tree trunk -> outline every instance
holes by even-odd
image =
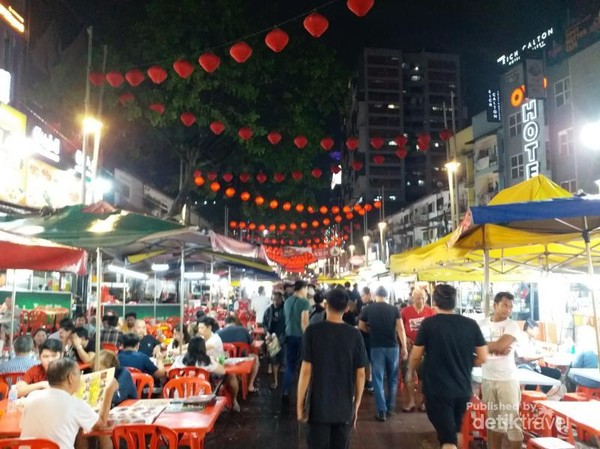
[[[192,164],[188,164],[182,186],[175,199],[169,211],[168,210],[167,218],[172,218],[176,216],[181,214],[184,205],[185,205],[190,193],[193,186],[193,175],[194,169]]]

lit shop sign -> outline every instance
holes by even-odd
[[[497,63],[510,66],[517,62],[521,59],[521,54],[522,52],[538,50],[545,47],[547,38],[554,34],[553,28],[551,28],[527,42],[519,49],[507,54],[502,55],[497,59]]]
[[[488,95],[487,118],[487,122],[502,122],[501,106],[500,95],[500,91],[496,90],[488,89]]]
[[[540,165],[538,157],[539,149],[540,127],[538,123],[538,111],[536,99],[530,99],[521,106],[521,110],[523,123],[523,150],[526,156],[525,171],[525,179],[529,179],[539,174],[540,169]]]
[[[76,173],[80,174],[80,176],[82,172],[83,158],[83,153],[81,150],[77,150],[75,154],[75,163],[76,161],[75,169]],[[92,174],[91,167],[92,169],[92,161],[90,157],[91,156],[86,156],[86,176],[87,178],[91,178]]]
[[[10,5],[8,6],[5,5],[6,2],[0,2],[0,17],[6,22],[13,28],[21,33],[25,32],[24,18],[13,9]]]
[[[54,162],[58,163],[60,160],[60,149],[61,141],[52,135],[43,131],[39,126],[34,126],[31,133],[31,137],[34,143],[36,152]]]
[[[8,104],[11,100],[11,73],[3,69],[0,69],[0,103]]]

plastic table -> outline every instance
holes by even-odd
[[[528,385],[551,386],[560,385],[560,380],[545,376],[535,371],[530,370],[526,369],[518,369],[518,380],[521,385]],[[474,367],[472,371],[472,379],[474,382],[481,383],[482,381],[482,371],[481,367]]]
[[[568,433],[568,439],[571,444],[575,443],[572,430],[573,426],[579,427],[591,435],[600,436],[600,401],[577,402],[565,401],[539,401],[538,404],[552,411],[555,415],[560,417],[567,421]]]
[[[248,384],[249,376],[251,373],[256,359],[252,358],[248,358],[241,362],[234,364],[228,365],[227,363],[225,366],[225,373],[232,375],[240,375],[242,382],[242,396],[244,400],[247,398],[248,392]]]
[[[572,368],[569,370],[569,374],[580,376],[593,381],[600,382],[600,371],[596,368]]]

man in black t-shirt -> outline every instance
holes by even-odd
[[[440,284],[434,289],[433,298],[438,314],[425,319],[421,324],[411,352],[406,382],[412,382],[416,371],[426,352],[422,380],[428,418],[436,430],[442,449],[456,449],[463,416],[472,393],[471,386],[471,373],[473,366],[478,366],[485,362],[487,355],[487,346],[479,326],[474,320],[453,313],[456,303],[456,290],[447,284]]]
[[[368,363],[363,340],[359,331],[343,322],[342,315],[347,308],[349,299],[346,293],[340,289],[334,289],[327,295],[327,317],[325,321],[308,326],[303,336],[302,355],[302,363],[298,386],[297,416],[299,421],[309,423],[308,444],[310,449],[336,449],[349,447],[349,434],[352,426],[356,424],[357,416],[362,397],[365,379],[365,368]],[[312,391],[307,391],[310,383]]]

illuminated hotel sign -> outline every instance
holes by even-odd
[[[501,122],[502,120],[501,107],[500,94],[499,90],[492,89],[488,89],[487,122]]]
[[[43,131],[39,126],[34,126],[31,132],[31,137],[34,143],[35,147],[37,153],[57,163],[60,161],[60,151],[61,141],[52,135]]]
[[[24,34],[25,30],[24,18],[18,13],[9,5],[7,7],[5,1],[0,1],[0,17],[6,22],[13,28],[19,32]]]
[[[496,59],[498,64],[510,66],[519,61],[520,61],[523,52],[529,51],[533,51],[541,49],[545,47],[547,39],[555,33],[552,27],[550,29],[540,34],[524,44],[521,48],[514,51],[510,53],[502,55]]]
[[[529,179],[539,174],[540,170],[540,163],[538,158],[539,150],[540,127],[538,123],[538,111],[536,99],[530,99],[521,106],[523,125],[522,133],[523,135],[523,150],[525,154],[525,179]]]

